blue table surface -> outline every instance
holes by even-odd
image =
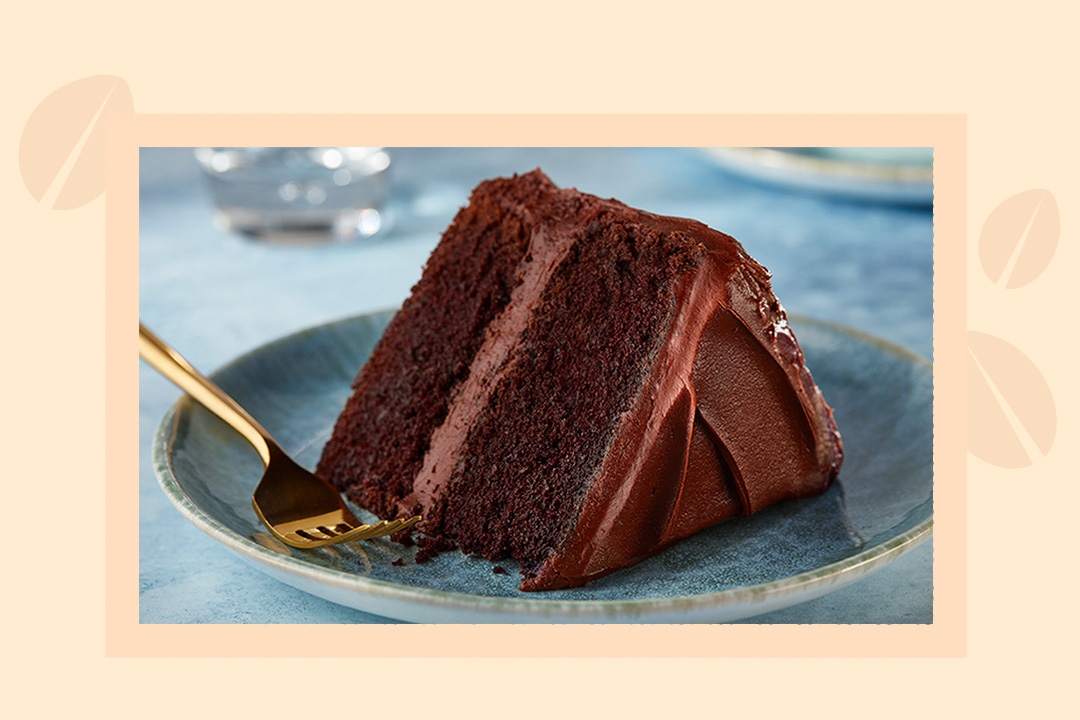
[[[754,183],[722,169],[698,150],[677,148],[393,149],[390,232],[362,242],[301,247],[266,246],[215,229],[212,204],[190,148],[143,148],[140,157],[140,320],[183,353],[198,368],[209,373],[241,354],[291,332],[402,303],[443,231],[479,180],[541,167],[555,182],[662,214],[692,217],[738,238],[753,256],[772,272],[774,289],[789,311],[856,327],[931,359],[932,355],[932,271],[933,222],[931,209],[886,206],[812,195]],[[164,414],[181,392],[144,363],[140,363],[140,525],[139,612],[142,623],[381,623],[393,621],[330,603],[271,579],[199,531],[173,508],[157,484],[150,458],[150,443]],[[933,622],[932,541],[924,543],[874,575],[823,597],[743,621],[753,623],[929,623]]]

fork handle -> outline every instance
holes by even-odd
[[[274,442],[265,429],[234,400],[212,381],[200,373],[182,356],[140,323],[139,354],[146,362],[238,432],[253,445],[266,466],[270,460],[270,445]]]

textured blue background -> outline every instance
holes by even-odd
[[[440,234],[480,179],[541,167],[557,184],[620,200],[657,213],[692,217],[734,236],[773,274],[774,289],[789,311],[853,326],[932,359],[932,214],[929,208],[892,207],[808,195],[753,183],[718,168],[702,153],[689,149],[394,149],[391,231],[356,244],[299,248],[257,244],[219,231],[212,226],[212,207],[191,150],[144,148],[140,160],[140,319],[207,373],[244,352],[293,331],[345,317],[396,306],[404,300]],[[379,623],[387,620],[314,598],[265,576],[194,528],[173,509],[156,484],[148,451],[157,423],[181,393],[146,365],[140,363],[140,621],[150,623]],[[872,577],[825,597],[748,620],[757,623],[932,623],[932,543],[928,541]]]

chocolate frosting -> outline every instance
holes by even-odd
[[[773,295],[767,271],[749,257],[738,242],[699,223],[643,214],[643,220],[668,231],[686,232],[699,241],[705,249],[703,262],[680,284],[675,321],[634,409],[627,413],[604,464],[588,492],[579,521],[562,548],[521,584],[524,591],[576,586],[654,555],[677,541],[735,514],[750,514],[781,500],[822,493],[837,474],[842,460],[842,444],[831,412],[813,381],[782,307]]]

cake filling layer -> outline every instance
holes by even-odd
[[[489,324],[484,334],[484,342],[470,367],[467,379],[457,387],[445,420],[433,433],[423,466],[414,479],[412,492],[399,503],[402,514],[423,513],[438,500],[458,465],[464,441],[511,365],[510,361],[519,349],[522,334],[541,299],[541,295],[559,264],[564,260],[573,238],[537,227],[532,232],[527,252],[522,261],[523,271],[518,273],[521,279],[512,292],[507,308]]]

